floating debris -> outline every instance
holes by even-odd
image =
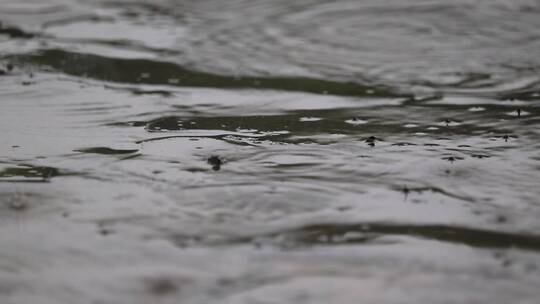
[[[365,141],[369,146],[374,147],[377,140],[378,141],[382,140],[374,136],[370,136],[370,137],[364,139],[364,143]]]
[[[524,116],[527,116],[531,113],[529,112],[528,112],[522,108],[518,108],[511,111],[509,111],[505,113],[506,115],[515,117],[520,118]]]
[[[353,118],[346,120],[345,122],[352,125],[359,125],[368,123],[368,121],[367,120],[363,120],[357,117],[353,117]]]
[[[210,164],[211,165],[213,170],[217,171],[220,170],[222,163],[223,165],[223,160],[218,156],[212,156],[207,159],[208,164]]]
[[[461,122],[447,118],[443,120],[437,125],[441,126],[452,127],[461,125]]]
[[[508,142],[509,139],[513,139],[518,138],[518,137],[514,135],[510,135],[506,134],[500,137],[506,141],[504,142]]]
[[[474,154],[472,155],[471,156],[471,157],[481,159],[485,158],[489,158],[491,157],[490,155],[480,154]]]
[[[411,190],[405,185],[404,186],[401,191],[404,193],[404,200],[407,201],[408,196]]]
[[[464,158],[462,157],[454,156],[450,156],[448,157],[444,157],[441,159],[446,160],[452,163],[458,160],[463,160]]]

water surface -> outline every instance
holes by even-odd
[[[216,1],[4,0],[0,6],[0,293],[1,303],[522,303],[537,303],[540,284],[540,118],[540,25],[538,1],[391,1],[249,0]]]

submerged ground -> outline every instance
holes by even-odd
[[[204,303],[538,303],[540,286],[540,5],[539,1],[426,1],[214,0],[194,1],[2,0],[0,8],[0,304],[44,303]]]

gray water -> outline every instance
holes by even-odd
[[[116,303],[540,303],[540,2],[535,0],[438,1],[204,0],[115,0],[0,0],[0,304]]]

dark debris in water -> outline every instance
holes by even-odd
[[[452,163],[459,160],[463,160],[464,159],[463,157],[455,156],[446,156],[448,157],[444,157],[441,159],[446,160]]]
[[[506,142],[512,137],[508,135],[503,135],[502,137],[505,141]]]
[[[223,163],[224,162],[222,158],[214,155],[215,156],[212,156],[207,159],[207,163],[211,165],[213,170],[216,171],[220,170]]]
[[[500,139],[505,140],[503,141],[507,142],[511,139],[516,139],[519,137],[515,135],[503,134],[505,135],[496,136],[491,139],[494,140]]]
[[[8,63],[4,65],[4,68],[0,68],[0,76],[4,76],[9,74],[8,73],[13,71],[14,67],[15,66],[11,63]]]
[[[106,226],[105,224],[101,223],[98,226],[98,230],[99,234],[103,236],[107,236],[115,232],[114,231],[114,230]]]
[[[479,159],[489,158],[491,157],[490,155],[482,154],[472,154],[471,157]]]
[[[368,137],[363,139],[363,141],[369,145],[370,147],[374,147],[377,141],[381,141],[383,140],[379,138],[374,136],[370,136]]]

